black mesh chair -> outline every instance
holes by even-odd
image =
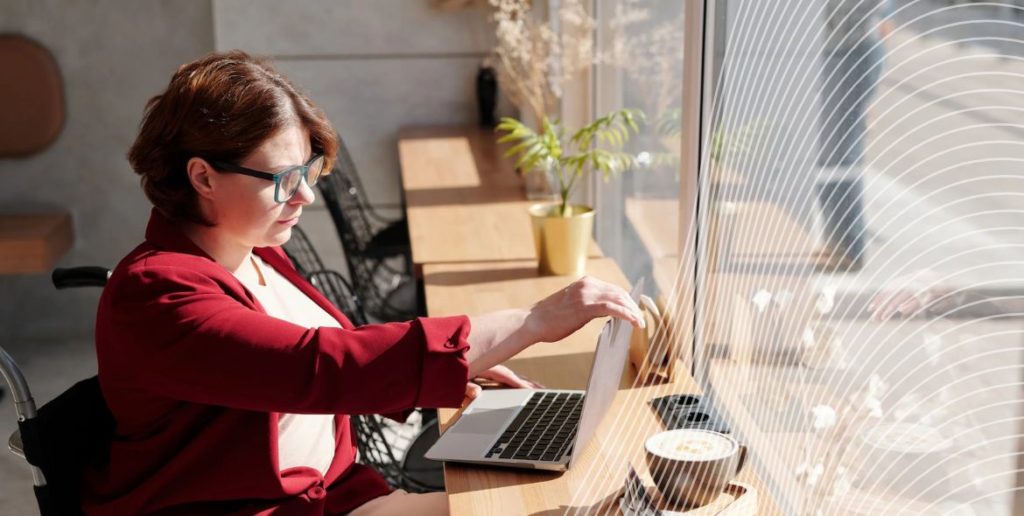
[[[293,263],[300,274],[308,279],[313,272],[325,270],[326,268],[307,235],[298,225],[292,227],[292,234],[288,241],[284,244],[283,249]],[[343,312],[348,313],[341,305],[337,305]]]
[[[79,382],[37,410],[26,380],[13,358],[0,347],[0,370],[11,391],[18,417],[18,429],[10,438],[8,443],[11,451],[29,462],[37,502],[41,516],[82,514],[79,493],[83,472],[90,467],[102,467],[108,460],[114,429],[114,420],[102,396],[97,377],[92,377]],[[52,277],[54,285],[59,289],[73,287],[105,285],[110,271],[99,266],[55,270]]]
[[[325,181],[333,183],[336,191],[348,193],[352,201],[345,207],[350,210],[358,210],[358,214],[351,214],[351,226],[361,254],[371,259],[382,261],[389,258],[400,257],[404,258],[407,266],[411,265],[411,251],[407,221],[404,217],[404,205],[399,206],[403,215],[401,219],[389,219],[380,215],[369,201],[352,157],[343,140],[339,140],[339,148],[337,158],[332,173],[324,177]],[[407,268],[406,273],[412,272]]]
[[[358,186],[343,172],[342,167],[336,167],[332,172],[317,183],[341,241],[351,279],[357,293],[364,302],[365,310],[376,319],[384,321],[408,320],[422,315],[416,283],[408,273],[397,273],[386,266],[387,256],[381,254],[383,249],[394,249],[397,253],[397,248],[374,244],[374,233]],[[407,264],[412,260],[406,246],[401,252]]]
[[[367,324],[368,320],[363,309],[361,302],[354,292],[350,284],[341,274],[331,270],[318,270],[311,273],[306,276],[309,282],[315,286],[333,304],[346,315],[355,326],[361,326]]]

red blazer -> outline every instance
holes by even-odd
[[[382,477],[373,469],[355,463],[354,437],[348,414],[393,413],[416,407],[457,407],[462,402],[469,371],[465,353],[470,325],[467,317],[421,318],[408,322],[353,327],[350,321],[301,276],[279,248],[258,248],[254,252],[340,322],[342,328],[305,328],[267,315],[254,296],[229,272],[214,261],[155,209],[146,232],[146,240],[117,266],[103,292],[98,309],[96,337],[100,385],[117,425],[108,468],[87,473],[83,496],[85,513],[98,515],[215,513],[308,515],[343,513],[390,491]],[[336,454],[325,477],[312,468],[300,467],[278,470],[278,418],[281,413],[336,414]]]

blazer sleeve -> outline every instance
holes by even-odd
[[[101,376],[117,384],[180,400],[250,410],[301,413],[371,413],[398,412],[414,407],[457,407],[463,401],[469,366],[465,354],[470,326],[468,317],[420,318],[409,322],[369,325],[353,329],[324,327],[309,329],[269,316],[229,294],[214,277],[183,267],[160,267],[129,271],[104,293],[97,322],[97,342]]]

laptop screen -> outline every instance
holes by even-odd
[[[628,321],[612,318],[605,325],[599,337],[582,410],[578,435],[568,464],[573,463],[592,437],[614,399],[627,358],[632,332],[632,326]],[[631,297],[636,301],[642,291],[642,279],[632,290]]]

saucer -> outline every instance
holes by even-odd
[[[671,510],[657,510],[657,511],[649,509],[643,510],[639,510],[627,506],[625,496],[618,498],[618,505],[621,512],[624,516],[685,516],[685,513]]]

